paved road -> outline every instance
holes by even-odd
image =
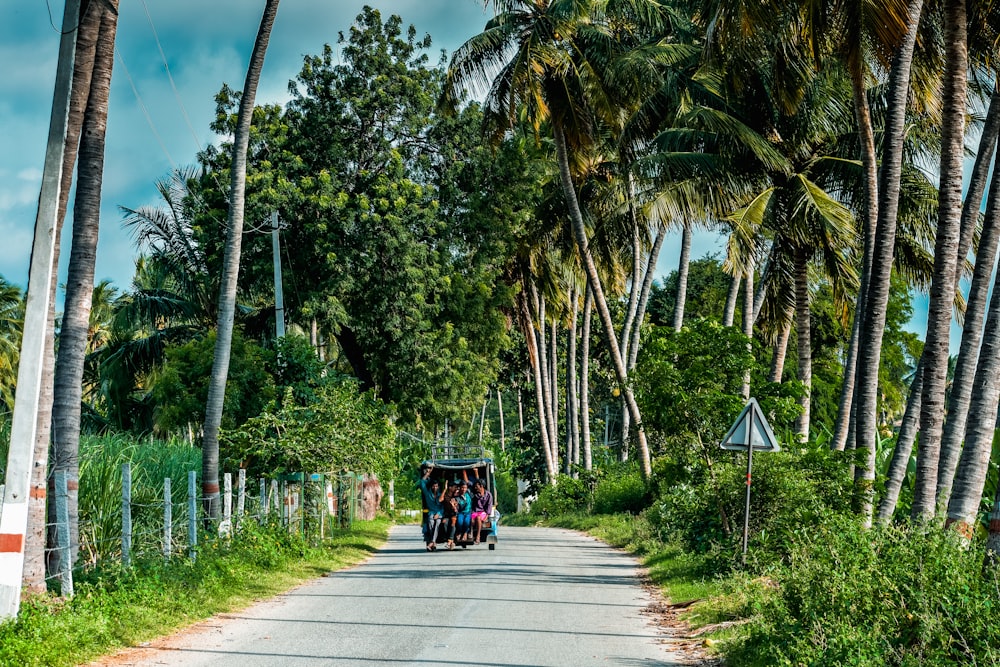
[[[661,643],[649,617],[639,613],[652,601],[638,583],[635,560],[589,537],[558,529],[501,527],[500,542],[494,552],[481,545],[464,550],[424,552],[417,525],[394,527],[387,544],[366,564],[315,581],[238,613],[214,618],[189,631],[119,657],[112,665],[230,666],[234,667],[379,664],[424,666],[493,665],[504,667],[578,667],[583,665],[668,666],[679,664]]]

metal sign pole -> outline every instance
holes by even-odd
[[[745,505],[744,520],[742,540],[742,563],[746,565],[746,556],[748,548],[749,516],[750,510],[752,467],[753,437],[753,421],[754,411],[750,410],[748,414],[747,443],[747,463],[746,482]]]

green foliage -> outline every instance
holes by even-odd
[[[555,485],[545,485],[538,491],[537,496],[530,509],[533,515],[543,516],[567,514],[578,512],[587,508],[590,501],[590,492],[587,486],[583,481],[564,475],[558,475]]]
[[[751,562],[762,565],[787,557],[787,551],[801,529],[824,521],[831,514],[849,513],[852,482],[847,473],[846,456],[823,447],[755,455],[750,514]],[[746,463],[745,455],[720,451],[720,459],[709,465],[704,463],[682,470],[662,462],[658,468],[659,496],[649,514],[650,520],[665,539],[676,537],[690,550],[697,553],[718,553],[720,567],[727,568],[735,562],[735,550],[740,536],[744,512]]]
[[[749,601],[754,616],[746,637],[725,648],[727,664],[736,667],[787,665],[839,665],[859,667],[996,664],[1000,631],[1000,610],[995,599],[1000,579],[996,570],[982,571],[983,549],[979,543],[966,548],[952,531],[893,528],[864,531],[853,519],[843,518],[801,531],[789,545],[788,564],[773,573],[774,586]]]
[[[215,331],[207,335],[167,349],[163,365],[154,376],[152,393],[157,403],[156,424],[159,431],[169,433],[184,429],[190,425],[203,423],[215,348]],[[265,360],[269,355],[260,347],[247,339],[236,330],[233,335],[232,349],[226,388],[223,427],[232,429],[257,414],[274,398],[274,381],[266,369]]]
[[[234,430],[224,431],[220,438],[225,458],[243,462],[250,471],[327,472],[345,469],[357,472],[370,472],[383,479],[391,479],[398,463],[396,433],[390,421],[388,408],[370,392],[359,392],[356,380],[344,378],[326,382],[315,390],[315,399],[303,405],[290,400],[292,389],[286,390],[286,398],[281,405],[265,411]]]
[[[383,521],[357,522],[351,531],[335,530],[330,538],[319,545],[308,544],[296,533],[276,525],[258,526],[250,522],[243,525],[237,539],[212,542],[202,549],[196,562],[182,557],[164,561],[161,555],[137,560],[132,568],[95,569],[76,579],[76,596],[68,600],[41,595],[24,600],[17,620],[0,623],[0,665],[77,665],[117,649],[138,644],[215,614],[242,608],[259,599],[278,594],[304,581],[356,563],[369,556],[386,537],[388,525]]]
[[[665,327],[654,327],[645,341],[634,378],[645,425],[662,453],[683,466],[716,447],[746,402],[741,395],[744,373],[751,372],[752,394],[757,398],[775,430],[790,425],[798,410],[794,400],[801,388],[794,382],[775,384],[764,380],[765,370],[756,361],[748,346],[748,339],[733,327],[725,327],[708,320],[696,320],[684,326],[680,333]]]
[[[642,478],[641,471],[634,465],[627,466],[620,465],[602,475],[594,487],[592,497],[592,505],[594,514],[610,514],[623,513],[638,514],[648,506],[651,500],[650,485]]]
[[[685,322],[691,322],[698,319],[722,320],[729,289],[732,278],[722,270],[722,264],[715,256],[706,256],[690,262],[688,267],[687,292],[684,315]],[[673,327],[673,322],[678,285],[678,273],[674,269],[660,283],[654,282],[651,289],[647,311],[651,323],[657,326]],[[737,313],[736,321],[738,325],[741,313]]]

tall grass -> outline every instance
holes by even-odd
[[[125,435],[87,436],[81,439],[79,491],[81,562],[92,565],[101,559],[121,556],[122,464],[130,463],[132,482],[133,539],[136,552],[162,550],[163,500],[163,479],[171,478],[174,534],[183,537],[187,514],[185,507],[188,471],[200,471],[201,451],[179,440],[168,441],[140,440]]]

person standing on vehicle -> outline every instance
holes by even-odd
[[[418,484],[421,490],[424,505],[427,513],[424,525],[424,538],[427,551],[434,551],[436,547],[436,537],[443,515],[443,508],[439,496],[439,481],[430,479],[431,470],[429,467],[424,469],[422,477]]]
[[[471,522],[472,496],[469,491],[467,482],[463,481],[459,483],[459,491],[457,496],[458,508],[456,527],[457,539],[463,542],[471,541]]]
[[[449,488],[447,480],[446,479],[444,488],[439,499],[443,508],[443,520],[447,534],[447,549],[451,550],[454,549],[454,541],[458,512],[458,504],[457,495],[459,488],[457,484]]]
[[[492,513],[493,505],[492,495],[485,487],[481,480],[477,480],[473,487],[472,506],[471,520],[473,532],[474,544],[478,544],[480,535],[485,522],[489,521],[489,517]]]

